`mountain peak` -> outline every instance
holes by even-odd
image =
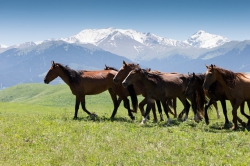
[[[190,37],[185,42],[191,45],[191,46],[203,48],[211,48],[216,47],[222,45],[230,40],[225,37],[217,35],[215,35],[208,33],[203,30],[200,30],[194,34]]]

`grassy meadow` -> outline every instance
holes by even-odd
[[[180,121],[172,117],[172,124],[168,126],[163,122],[153,123],[151,119],[144,125],[140,125],[141,117],[139,109],[135,121],[130,120],[122,104],[119,106],[116,117],[112,122],[109,118],[111,115],[113,108],[112,100],[107,92],[97,95],[86,97],[86,106],[89,111],[94,112],[98,115],[97,119],[93,120],[84,113],[81,108],[78,113],[79,120],[73,120],[75,99],[67,85],[24,84],[20,84],[0,91],[0,147],[1,151],[0,160],[0,165],[85,165],[89,166],[96,165],[250,165],[250,135],[248,129],[241,127],[236,131],[232,131],[228,128],[224,128],[224,118],[221,107],[219,103],[221,118],[217,119],[215,109],[209,111],[210,125],[207,125],[203,122],[197,123],[192,120],[193,116],[192,110],[190,110],[189,119],[185,122]],[[231,106],[227,103],[229,119],[232,120],[231,111]],[[183,109],[182,105],[178,101],[177,112]],[[247,106],[246,109],[247,113],[249,113]],[[143,98],[139,97],[139,101]]]

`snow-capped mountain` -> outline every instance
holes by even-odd
[[[113,67],[120,68],[123,60],[130,62],[132,61],[140,64],[143,68],[146,67],[156,70],[168,72],[178,72],[182,73],[193,72],[205,72],[205,68],[204,64],[212,64],[238,72],[250,72],[250,40],[242,41],[230,41],[226,38],[218,35],[213,35],[200,30],[185,41],[180,41],[157,36],[151,33],[142,33],[130,29],[126,30],[111,28],[106,29],[90,29],[84,30],[77,34],[68,38],[54,39],[48,39],[43,41],[33,42],[28,42],[11,46],[0,46],[0,84],[6,87],[19,83],[34,82],[42,82],[44,75],[50,66],[52,60],[62,63],[76,69],[84,69],[88,70],[95,69],[103,69],[105,64],[110,65]]]
[[[226,38],[218,35],[214,35],[206,32],[202,30],[197,31],[195,34],[188,38],[188,40],[184,41],[186,43],[192,46],[202,48],[211,48],[220,46],[227,42],[229,42],[229,39]]]
[[[62,38],[60,39],[70,43],[90,43],[96,45],[98,45],[106,39],[109,38],[111,41],[122,36],[126,36],[131,39],[136,41],[147,46],[158,44],[176,46],[183,45],[181,44],[186,45],[185,43],[176,40],[160,37],[150,33],[143,33],[130,29],[124,30],[122,29],[109,28],[105,29],[86,29],[75,35],[67,38]]]

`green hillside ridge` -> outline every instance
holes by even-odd
[[[62,106],[66,107],[71,106],[69,107],[74,106],[75,102],[75,97],[71,92],[68,86],[64,84],[55,85],[37,84],[20,84],[0,91],[0,102],[16,102],[30,104],[34,104],[48,106]],[[98,95],[92,95],[86,96],[86,103],[89,104],[96,104],[97,102],[101,104],[108,103],[112,104],[112,101],[110,97],[108,92],[106,91]]]

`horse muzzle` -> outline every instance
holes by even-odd
[[[44,79],[44,83],[47,84],[49,84],[49,81],[46,79]]]
[[[122,84],[122,85],[125,89],[128,85],[128,83],[123,81]]]
[[[118,79],[114,78],[113,81],[116,85],[117,84],[119,83]]]
[[[207,91],[208,91],[209,87],[210,86],[204,85],[203,84],[203,89]]]

